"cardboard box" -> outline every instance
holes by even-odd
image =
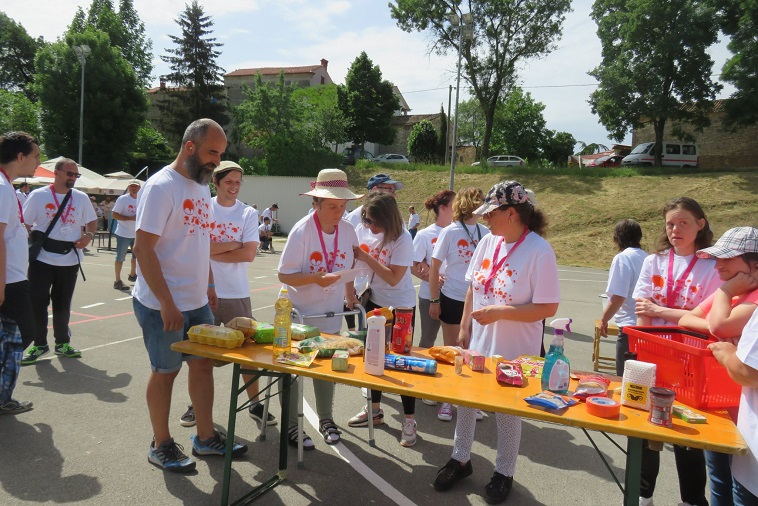
[[[226,324],[226,328],[227,327],[241,331],[246,338],[252,338],[255,333],[256,329],[256,323],[255,319],[247,317],[236,317]]]
[[[473,371],[484,371],[485,367],[485,357],[477,351],[464,349],[463,352],[464,363]]]
[[[349,354],[347,350],[335,350],[332,358],[331,365],[333,371],[348,371],[348,360]]]

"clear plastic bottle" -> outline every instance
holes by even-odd
[[[385,360],[385,328],[386,318],[381,315],[381,311],[377,309],[372,312],[371,316],[367,318],[368,328],[365,344],[364,359],[364,369],[367,374],[381,376],[384,374]]]
[[[552,321],[551,325],[554,329],[554,338],[546,355],[541,378],[541,386],[543,390],[548,390],[555,393],[562,394],[567,394],[570,380],[570,364],[569,360],[564,353],[564,332],[570,332],[569,324],[573,321],[569,318],[560,318]]]
[[[288,295],[288,288],[282,287],[274,307],[276,312],[274,320],[274,328],[273,351],[274,358],[279,357],[282,353],[290,351],[291,343],[291,328],[292,322],[291,318],[292,304]]]

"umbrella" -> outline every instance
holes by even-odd
[[[134,179],[132,175],[124,171],[118,171],[111,173],[105,174],[106,179],[107,178],[120,179],[130,179],[128,180]]]

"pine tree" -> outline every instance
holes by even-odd
[[[118,15],[122,21],[126,37],[122,50],[124,56],[133,66],[138,77],[146,87],[149,85],[152,79],[151,74],[153,70],[152,57],[152,42],[146,35],[145,25],[140,18],[133,4],[133,0],[120,0]]]
[[[211,36],[214,23],[197,1],[193,0],[180,15],[176,22],[181,28],[181,36],[168,35],[176,47],[166,49],[167,55],[160,56],[162,60],[170,65],[171,73],[165,76],[165,80],[174,86],[159,101],[157,105],[162,114],[159,127],[164,135],[172,142],[180,139],[187,125],[198,118],[210,118],[223,125],[229,122],[222,76],[224,71],[215,61],[221,53],[216,49],[222,46]]]

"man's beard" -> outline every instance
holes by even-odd
[[[75,184],[75,181],[66,180],[65,183],[65,185],[67,189],[71,189],[74,188]]]
[[[197,183],[203,185],[208,185],[212,177],[212,173],[216,166],[212,162],[204,165],[200,163],[199,155],[193,154],[188,156],[184,163],[185,169],[187,170],[189,177]]]

